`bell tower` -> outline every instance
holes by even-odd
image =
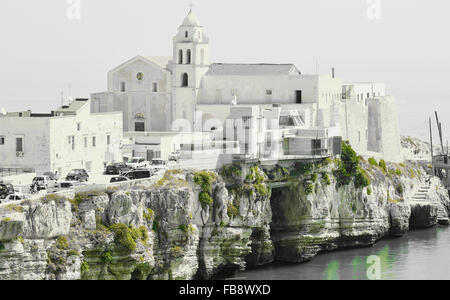
[[[172,121],[180,119],[188,120],[193,127],[194,121],[194,115],[197,96],[200,88],[202,77],[209,69],[210,64],[209,59],[209,39],[203,32],[203,28],[200,24],[198,19],[193,12],[192,7],[179,29],[177,34],[173,39],[172,83]]]

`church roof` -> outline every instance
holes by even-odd
[[[163,68],[166,68],[167,65],[170,60],[172,60],[172,57],[168,56],[146,56],[145,58],[153,62]]]
[[[211,65],[209,70],[206,75],[219,76],[233,75],[240,76],[277,75],[282,75],[301,74],[294,64],[228,64],[216,63]]]
[[[198,19],[191,9],[188,14],[185,18],[183,22],[183,26],[200,26],[200,23]]]

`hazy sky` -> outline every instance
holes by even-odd
[[[363,0],[194,0],[194,10],[210,39],[211,60],[215,62],[278,63],[295,63],[303,73],[315,73],[317,59],[319,73],[329,73],[334,66],[337,75],[345,81],[373,81],[386,83],[388,92],[397,98],[401,133],[427,138],[427,118],[436,108],[440,113],[446,138],[450,140],[450,115],[447,110],[450,99],[450,0],[381,0],[381,19],[370,19],[367,14],[370,4]],[[107,71],[138,54],[149,56],[172,56],[172,39],[189,9],[190,0],[81,0],[81,18],[72,20],[67,15],[70,0],[0,0],[0,107],[9,111],[31,109],[36,112],[50,111],[61,103],[61,90],[68,96],[70,83],[74,97],[88,97],[90,93],[105,91]]]

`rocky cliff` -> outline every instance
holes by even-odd
[[[51,195],[38,201],[0,206],[0,279],[182,279],[208,279],[219,276],[225,276],[239,269],[267,264],[273,261],[300,262],[309,260],[322,251],[348,247],[367,246],[386,236],[400,236],[412,227],[423,227],[436,225],[438,207],[449,209],[450,201],[446,191],[435,178],[430,183],[424,170],[415,164],[393,165],[358,159],[349,163],[345,158],[341,160],[325,160],[312,163],[281,163],[276,166],[243,165],[224,168],[220,173],[169,171],[157,182],[132,187],[122,190],[114,189],[77,195],[73,200]],[[413,201],[418,188],[425,185],[430,187],[425,200]]]

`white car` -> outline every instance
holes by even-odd
[[[8,195],[5,199],[3,199],[0,203],[5,203],[9,202],[16,201],[24,200],[26,197],[25,195],[18,193]]]
[[[49,187],[56,187],[57,185],[57,181],[53,179],[52,179],[48,176],[37,176],[39,177],[35,177],[32,182],[32,185],[36,183],[38,185],[39,189],[44,189],[48,190]]]
[[[140,157],[133,157],[130,161],[126,163],[127,166],[133,169],[143,168],[147,168],[150,167],[151,163],[145,160],[144,158]]]

